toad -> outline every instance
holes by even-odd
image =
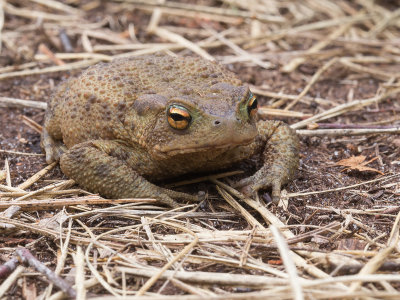
[[[108,198],[153,197],[172,207],[178,206],[174,199],[197,200],[196,196],[156,186],[155,181],[190,173],[211,172],[229,167],[238,162],[256,155],[262,160],[262,166],[253,175],[236,183],[236,187],[248,192],[255,193],[261,189],[271,189],[273,201],[279,200],[281,187],[291,180],[298,166],[298,139],[294,131],[281,121],[257,121],[257,98],[233,73],[216,63],[193,57],[172,57],[164,55],[118,59],[108,63],[101,63],[89,68],[76,78],[72,78],[60,85],[48,103],[42,137],[42,143],[48,163],[59,160],[62,171],[84,188]]]

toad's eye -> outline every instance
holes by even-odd
[[[187,129],[192,119],[191,115],[187,109],[181,106],[177,105],[172,105],[168,108],[167,115],[168,122],[171,127],[175,129],[182,130]]]
[[[250,92],[249,93],[249,99],[247,105],[247,111],[249,116],[251,117],[255,117],[257,113],[258,107],[257,99],[255,95]]]

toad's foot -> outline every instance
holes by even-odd
[[[178,198],[186,200],[195,201],[199,199],[195,196],[161,188],[151,183],[137,173],[132,167],[132,162],[137,161],[132,152],[125,152],[132,149],[125,149],[126,146],[122,145],[115,141],[94,140],[79,144],[74,146],[61,156],[60,165],[63,172],[87,190],[97,193],[107,198],[129,198],[134,197],[153,198],[157,199],[162,203],[175,208],[180,207],[172,198]],[[131,162],[131,166],[128,162]]]
[[[234,187],[241,188],[246,195],[256,193],[260,190],[270,188],[272,191],[271,196],[274,203],[278,203],[280,199],[281,187],[289,182],[293,177],[295,172],[298,168],[299,162],[298,150],[299,146],[299,140],[294,130],[284,123],[279,121],[266,121],[259,124],[259,134],[261,146],[263,147],[263,154],[264,164],[262,168],[258,170],[255,174],[238,182]]]
[[[66,146],[64,145],[62,141],[58,141],[53,139],[49,134],[45,128],[43,128],[43,131],[41,141],[41,146],[44,150],[46,154],[46,162],[49,164],[55,161],[58,161],[62,155],[62,154],[66,152],[67,150]]]

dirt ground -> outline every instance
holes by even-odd
[[[219,298],[322,299],[365,297],[376,299],[400,297],[399,225],[400,199],[400,84],[400,11],[395,1],[237,1],[186,1],[157,3],[142,1],[0,1],[4,24],[1,28],[0,78],[0,169],[0,201],[3,210],[12,204],[20,206],[20,210],[11,216],[0,212],[0,258],[3,264],[12,259],[18,247],[25,247],[50,269],[55,270],[70,286],[78,282],[77,291],[92,297],[142,295],[143,299],[160,299],[161,295],[174,295],[175,299]],[[40,132],[45,110],[19,100],[47,101],[55,87],[64,80],[77,75],[89,65],[125,54],[134,56],[158,52],[187,56],[204,56],[220,62],[251,86],[259,101],[261,119],[281,119],[297,129],[301,141],[300,168],[294,180],[285,188],[281,205],[270,204],[268,192],[259,196],[262,201],[246,200],[211,179],[175,188],[193,194],[203,191],[208,195],[200,205],[189,205],[176,212],[150,202],[96,202],[100,197],[90,195],[69,181],[57,165],[44,172],[43,177],[30,181],[31,176],[47,167],[40,145]],[[47,297],[58,292],[58,277],[46,278],[41,271],[30,266],[24,269],[6,286],[11,275],[2,276],[1,295],[11,299]],[[227,171],[246,169],[245,174],[219,178],[220,182],[229,184],[251,172],[246,166],[239,165]],[[198,279],[187,279],[184,273],[193,275]],[[171,179],[166,185],[183,179]]]

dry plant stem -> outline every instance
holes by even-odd
[[[4,164],[5,164],[6,182],[6,183],[8,187],[12,187],[11,178],[10,170],[8,160],[8,158],[6,158]]]
[[[77,295],[76,299],[78,300],[82,300],[86,299],[86,289],[84,283],[85,279],[84,270],[84,257],[82,249],[79,245],[78,245],[76,254],[73,254],[73,257],[76,268],[75,286],[76,286]]]
[[[303,192],[295,193],[291,193],[287,194],[287,197],[292,198],[292,197],[305,196],[311,195],[338,191],[352,188],[371,183],[377,182],[394,178],[400,176],[400,174],[394,174],[396,175],[391,175],[367,181],[357,184],[347,186],[333,189],[329,189],[320,191],[307,192],[301,193]]]
[[[249,250],[254,237],[254,235],[257,229],[256,225],[251,232],[249,236],[246,241],[245,245],[244,245],[242,253],[240,257],[240,261],[239,266],[241,267],[246,264],[248,255],[249,254]]]
[[[44,154],[30,153],[21,152],[9,150],[4,150],[0,149],[0,153],[3,153],[15,155],[30,156],[44,156]]]
[[[23,230],[28,230],[31,232],[37,233],[44,236],[48,236],[56,239],[60,237],[60,236],[65,239],[66,235],[57,231],[39,226],[35,224],[30,223],[26,223],[12,219],[5,218],[1,216],[0,217],[0,222],[3,223],[13,225],[18,228],[25,229]],[[78,236],[71,236],[71,241],[75,244],[82,244],[87,245],[93,242],[91,241],[93,240],[86,238],[82,238]],[[109,245],[118,249],[121,248],[121,244],[106,241],[105,244]]]
[[[320,41],[307,50],[306,53],[307,54],[315,53],[321,50],[331,43],[332,41],[347,31],[352,24],[350,23],[342,26],[332,32],[327,38]],[[306,58],[302,57],[298,57],[293,59],[288,63],[282,67],[282,71],[285,72],[289,73],[294,71],[299,65],[305,62],[306,62]]]
[[[12,285],[20,276],[25,269],[26,268],[22,266],[18,266],[3,282],[0,286],[0,297],[3,297],[4,295]]]
[[[234,195],[259,212],[265,221],[276,226],[281,229],[285,237],[289,239],[294,237],[293,233],[288,229],[283,229],[285,225],[262,204],[251,199],[247,198],[236,190],[225,184],[216,180],[212,181],[218,185],[218,186],[226,190],[230,193]],[[304,268],[307,272],[314,276],[318,278],[328,278],[329,275],[316,267],[306,262],[300,255],[293,253],[294,254],[293,258],[297,266]],[[302,251],[296,251],[300,254],[306,256],[311,257],[315,259],[323,259],[326,258],[315,253],[309,253]],[[331,259],[335,259],[332,256]],[[259,228],[264,228],[263,226]]]
[[[377,271],[381,266],[384,262],[386,258],[390,255],[397,246],[399,239],[399,230],[400,212],[399,212],[393,225],[392,229],[391,236],[388,243],[388,247],[381,251],[365,264],[363,268],[359,271],[358,275],[366,275],[371,274]],[[350,287],[350,291],[353,292],[360,288],[362,282],[358,281],[359,282],[353,282]]]
[[[304,136],[357,136],[361,135],[380,134],[399,134],[400,132],[400,127],[391,127],[393,128],[379,129],[327,129],[305,130],[296,130],[297,134]]]
[[[45,110],[47,107],[47,103],[45,102],[26,100],[18,99],[6,97],[0,97],[0,107],[7,107],[9,108],[14,107],[18,108],[25,107],[36,108]]]
[[[71,198],[59,199],[37,200],[29,200],[23,201],[15,200],[11,202],[9,201],[0,201],[0,209],[6,209],[11,204],[20,206],[23,211],[36,210],[43,210],[52,209],[77,205],[102,205],[124,203],[155,203],[158,201],[155,199],[104,199],[97,196],[87,196],[83,197]],[[2,195],[0,192],[0,199]]]
[[[57,165],[57,162],[54,162],[52,163],[32,176],[27,180],[19,185],[17,187],[23,190],[24,190],[32,185],[45,175]]]
[[[234,43],[226,38],[221,34],[220,34],[213,30],[209,29],[210,33],[211,31],[215,37],[230,48],[238,55],[244,57],[246,61],[247,60],[253,62],[254,64],[266,69],[270,69],[271,67],[271,63],[262,61],[253,55],[244,50]]]
[[[68,228],[64,243],[63,242],[62,238],[60,237],[61,252],[61,256],[58,261],[57,264],[55,271],[56,274],[59,275],[63,269],[64,267],[68,252],[68,249],[70,241],[71,236],[72,224],[72,219],[69,219]],[[60,232],[62,232],[62,225],[60,222]]]
[[[38,197],[38,200],[43,200],[43,202],[38,204],[43,204],[47,196],[47,199],[62,195],[63,196],[71,195],[84,194],[91,194],[81,189],[66,189],[64,190],[56,190],[44,192]],[[28,191],[24,192],[20,191],[22,192],[0,192],[0,199],[4,197],[3,201],[4,200],[8,200],[4,198],[11,197],[16,198],[25,195],[29,193]],[[24,201],[21,202],[28,204],[30,202]]]
[[[40,135],[42,133],[42,129],[43,129],[41,125],[29,118],[25,116],[22,116],[22,120],[24,124],[31,128],[31,129],[35,131]]]
[[[14,257],[15,258],[12,258],[4,264],[0,266],[0,279],[3,279],[8,277],[17,267],[19,263],[18,259]]]
[[[339,61],[340,63],[354,71],[364,74],[366,73],[380,80],[384,80],[385,81],[389,80],[393,78],[398,78],[400,77],[400,73],[392,73],[379,70],[379,69],[367,67],[357,64],[351,61],[353,59],[349,58],[340,58]]]
[[[152,33],[160,37],[168,40],[172,42],[177,43],[189,49],[200,56],[206,59],[211,61],[215,61],[215,59],[203,49],[199,46],[179,35],[168,30],[164,28],[158,27],[155,28],[151,30],[151,34]]]
[[[307,118],[312,116],[312,115],[294,111],[289,111],[281,109],[275,109],[264,107],[259,107],[258,110],[258,115],[261,116],[267,117],[276,116],[281,117],[300,118]]]
[[[165,260],[168,262],[172,260],[173,256],[169,249],[160,243],[157,243],[152,232],[151,233],[150,225],[147,218],[145,217],[141,217],[141,222],[145,231],[149,241],[151,241],[151,245],[153,249],[153,250],[157,251],[160,255],[164,256]],[[179,267],[178,266],[177,264],[172,265],[175,269]]]
[[[10,219],[11,218],[18,212],[20,211],[21,207],[15,205],[11,205],[3,211],[1,213],[0,211],[0,216]],[[11,229],[15,228],[15,226],[8,224],[0,223],[0,229]]]
[[[235,209],[241,213],[241,214],[252,227],[256,227],[256,226],[262,230],[266,230],[264,226],[260,223],[244,208],[230,195],[224,190],[222,189],[217,185],[216,187],[221,196]],[[212,180],[212,182],[216,183],[216,180]]]
[[[328,69],[336,62],[337,62],[338,58],[334,57],[321,67],[313,76],[310,81],[307,85],[302,91],[297,98],[290,103],[285,107],[285,110],[289,110],[291,108],[300,101],[301,98],[307,94],[313,84],[319,79],[322,74],[323,73]]]
[[[37,11],[29,9],[18,8],[9,4],[5,3],[4,5],[4,9],[6,13],[13,15],[20,16],[26,18],[35,19],[40,18],[45,20],[60,21],[75,21],[77,20],[77,16],[71,15],[73,16],[68,16],[57,14],[55,14],[45,13],[41,11]]]
[[[65,281],[48,268],[31,254],[30,251],[25,248],[17,248],[16,253],[23,264],[31,266],[32,268],[46,276],[47,279],[62,290],[62,291],[66,293],[71,297],[75,297],[76,293],[70,285]]]
[[[215,296],[215,293],[210,292],[190,285],[183,282],[175,278],[169,278],[170,282],[175,286],[191,294],[205,297],[209,296],[207,297]]]
[[[142,295],[161,277],[164,272],[176,262],[178,261],[190,252],[193,248],[198,242],[198,238],[196,234],[193,232],[183,227],[177,227],[180,229],[188,233],[194,237],[194,239],[191,243],[184,247],[182,251],[166,264],[143,285],[138,291],[136,295],[138,296]],[[156,221],[162,223],[160,224],[171,225],[175,228],[177,226],[169,222],[161,221]]]
[[[0,54],[2,51],[2,32],[4,24],[4,8],[3,10],[4,4],[4,0],[0,0]]]
[[[306,31],[317,30],[325,28],[333,27],[344,24],[349,23],[358,23],[366,20],[371,18],[371,16],[366,14],[361,14],[354,17],[345,17],[319,21],[285,29],[278,30],[271,33],[263,34],[255,38],[251,37],[243,38],[241,40],[242,43],[246,42],[250,42],[248,46],[249,47],[262,44],[271,41],[275,40],[282,39],[287,36],[292,36]]]
[[[62,187],[66,187],[74,185],[76,183],[72,180],[66,180],[60,182],[48,185],[42,188],[28,193],[23,196],[22,196],[18,198],[14,200],[16,201],[21,201],[25,199],[44,192]]]
[[[77,9],[70,6],[54,0],[30,0],[30,1],[38,3],[63,12],[73,15],[79,15],[83,12],[79,9]]]
[[[250,88],[252,92],[258,95],[260,95],[272,98],[287,100],[294,100],[298,98],[298,95],[293,95],[268,91],[258,86],[250,85]],[[304,96],[300,101],[308,104],[312,102],[314,102],[321,105],[331,106],[335,103],[334,102],[333,100],[329,100],[317,97]]]
[[[368,34],[369,38],[376,38],[377,35],[385,30],[390,23],[392,21],[400,16],[400,9],[397,9],[389,15],[382,19]]]
[[[40,69],[37,69],[18,71],[0,74],[0,80],[11,78],[31,75],[35,75],[49,73],[57,72],[66,71],[82,68],[84,68],[95,64],[101,60],[98,59],[90,59],[88,60],[76,62],[71,63],[60,66],[53,66]]]
[[[100,61],[104,61],[107,62],[112,60],[113,56],[103,54],[95,53],[89,53],[85,52],[83,53],[56,53],[54,54],[56,59],[64,60],[79,59],[79,60],[84,59],[96,59]],[[49,61],[49,59],[46,55],[42,54],[36,54],[34,57],[35,60],[40,61]],[[117,45],[122,47],[124,45]]]
[[[7,186],[9,185],[4,185],[0,184],[0,190],[8,192],[21,192],[25,193],[25,191],[21,189],[13,187]]]
[[[197,12],[205,13],[211,16],[220,15],[217,17],[223,16],[227,16],[254,19],[265,22],[277,23],[281,23],[285,22],[284,17],[272,15],[253,13],[254,12],[225,8],[214,7],[191,4],[182,3],[175,1],[164,1],[161,3],[158,1],[129,0],[117,0],[115,1],[133,3],[138,7],[143,7],[147,6],[151,7],[162,7],[173,8],[177,10],[182,10],[185,16],[189,12],[193,11]],[[151,9],[152,12],[154,8]]]
[[[173,271],[167,270],[161,275],[160,279],[167,279],[172,276],[177,279],[186,282],[195,283],[201,285],[224,285],[246,287],[261,288],[270,287],[278,285],[287,285],[288,281],[287,279],[281,279],[270,276],[249,275],[243,274],[234,274],[224,273],[222,277],[219,273],[195,271],[196,272],[178,271]],[[122,267],[117,267],[117,271],[140,276],[151,277],[158,273],[160,269],[147,268],[145,269]]]
[[[69,219],[68,230],[65,238],[65,242],[64,244],[61,236],[60,239],[60,245],[61,255],[57,255],[57,264],[56,268],[54,272],[56,275],[60,275],[61,271],[63,270],[68,252],[67,252],[71,235],[72,223],[72,219]],[[51,293],[53,288],[53,284],[51,283],[47,288],[46,292],[47,298]],[[62,223],[60,223],[60,232],[62,232]]]
[[[311,123],[314,123],[326,119],[336,116],[340,115],[346,112],[362,108],[362,107],[370,105],[374,103],[378,103],[383,100],[390,96],[392,96],[400,92],[400,88],[394,88],[372,98],[361,100],[355,100],[332,108],[326,111],[307,119],[296,123],[290,126],[294,129],[299,129],[304,127]]]
[[[87,289],[96,285],[99,283],[97,279],[96,278],[92,278],[83,282],[84,287]],[[66,295],[64,292],[60,291],[56,293],[55,293],[47,299],[50,300],[58,300],[65,299]],[[76,285],[74,285],[73,288],[76,288]]]
[[[300,300],[304,299],[301,284],[300,278],[298,276],[295,264],[291,258],[291,249],[290,251],[286,242],[279,231],[276,226],[272,225],[271,224],[270,229],[274,237],[286,270],[289,276],[289,281],[292,289],[293,295],[293,299]]]
[[[48,57],[51,61],[57,65],[62,66],[60,65],[65,65],[65,62],[55,56],[55,55],[46,45],[42,44],[40,44],[38,50]]]

